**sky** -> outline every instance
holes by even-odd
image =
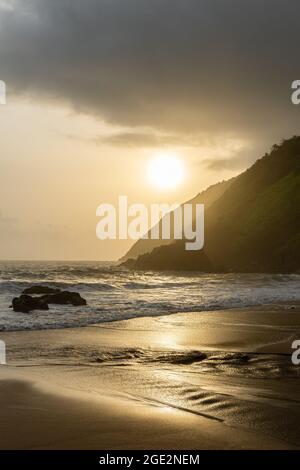
[[[7,105],[0,105],[0,259],[112,260],[121,257],[132,244],[131,240],[101,241],[96,238],[96,209],[100,203],[117,204],[119,195],[126,195],[131,203],[179,203],[189,199],[210,185],[238,174],[269,150],[272,145],[299,132],[299,108],[291,103],[291,82],[300,78],[298,59],[300,3],[294,0],[95,0],[0,0],[0,80],[5,81],[7,89]],[[149,181],[147,167],[156,154],[176,154],[184,162],[186,178],[174,188],[159,188]]]

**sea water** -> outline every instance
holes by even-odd
[[[300,275],[260,274],[231,274],[177,273],[137,272],[131,271],[113,264],[97,262],[33,262],[1,261],[0,266],[0,331],[11,330],[40,329],[76,327],[136,317],[164,315],[179,312],[209,310],[248,306],[268,303],[300,301]],[[13,312],[10,307],[13,297],[20,295],[24,289],[35,284],[45,285],[78,292],[87,300],[87,306],[80,307],[51,305],[49,311],[36,311],[26,314]]]

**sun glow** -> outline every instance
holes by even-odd
[[[149,163],[148,168],[148,179],[153,185],[162,189],[171,189],[176,187],[183,182],[185,175],[185,169],[182,161],[176,154],[172,153],[159,153],[152,158]]]

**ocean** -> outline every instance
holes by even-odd
[[[145,316],[153,316],[190,311],[211,310],[300,300],[300,275],[296,274],[287,275],[273,274],[231,274],[176,273],[133,272],[112,264],[97,262],[40,262],[0,261],[0,331],[13,330],[28,330],[86,326],[86,325]],[[78,292],[87,300],[87,306],[81,307],[50,305],[50,311],[35,311],[28,314],[16,313],[10,308],[13,297],[21,295],[23,289],[36,284],[45,285]]]

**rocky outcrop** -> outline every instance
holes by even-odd
[[[34,286],[24,290],[22,295],[13,299],[12,303],[12,307],[15,312],[29,313],[30,311],[37,310],[49,310],[48,304],[70,305],[77,306],[83,306],[87,303],[85,299],[81,297],[80,293],[65,291],[60,291],[60,289],[53,289],[48,287],[42,286]],[[30,293],[35,294],[39,294],[44,293],[44,295],[35,296],[33,297],[27,294]]]
[[[21,296],[13,299],[12,303],[12,307],[15,312],[29,313],[30,311],[35,310],[49,310],[49,307],[47,303],[43,298],[37,297],[32,297],[28,295],[22,294]]]
[[[57,289],[46,286],[38,285],[27,288],[24,291],[23,289],[23,294],[32,295],[54,294],[61,292],[60,289]]]
[[[53,304],[60,304],[64,305],[66,304],[70,304],[74,306],[81,306],[86,305],[86,300],[80,296],[80,294],[73,292],[65,291],[61,291],[61,292],[53,294],[44,295],[40,298],[43,299],[46,303]]]

